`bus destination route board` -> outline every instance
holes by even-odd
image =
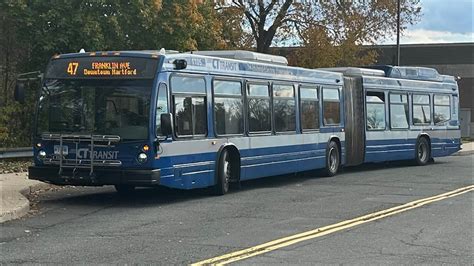
[[[46,71],[46,78],[63,79],[73,78],[78,79],[90,78],[123,79],[151,79],[155,77],[158,60],[150,58],[130,57],[124,57],[112,56],[110,57],[86,57],[55,59],[50,62]]]

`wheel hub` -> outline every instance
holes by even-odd
[[[332,148],[331,148],[329,152],[329,163],[330,169],[331,171],[335,171],[335,170],[337,166],[337,156],[334,150],[336,149]]]

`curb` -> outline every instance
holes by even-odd
[[[21,203],[15,208],[7,212],[1,214],[0,219],[0,224],[11,220],[17,219],[22,217],[28,213],[30,209],[29,203],[30,203],[28,199],[22,195],[23,199],[21,199]]]
[[[52,187],[52,185],[45,183],[40,183],[31,185],[18,191],[16,194],[18,194],[18,199],[20,202],[15,208],[7,212],[0,214],[0,224],[8,221],[17,219],[22,217],[26,215],[30,210],[30,202],[27,197],[30,194],[37,191],[47,189]]]
[[[461,150],[457,152],[452,155],[456,156],[470,155],[474,154],[474,150]]]
[[[26,197],[30,194],[40,190],[45,190],[49,188],[53,187],[53,185],[46,183],[37,183],[39,184],[32,185],[19,191],[22,195]]]

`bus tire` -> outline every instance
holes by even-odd
[[[422,166],[428,164],[431,158],[431,151],[429,143],[426,137],[420,137],[417,142],[416,144],[415,153],[415,161],[416,165]]]
[[[134,192],[136,186],[123,184],[119,184],[114,186],[119,195],[125,196],[130,195]]]
[[[231,177],[231,160],[229,153],[227,149],[224,149],[221,153],[219,160],[217,172],[217,182],[214,186],[212,190],[213,194],[216,195],[222,195],[226,194],[229,190],[230,183]]]
[[[339,147],[335,141],[331,141],[328,145],[326,151],[326,166],[324,170],[324,175],[330,177],[336,175],[339,169],[340,165],[340,154]]]

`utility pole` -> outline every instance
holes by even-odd
[[[397,0],[397,54],[397,58],[396,65],[399,66],[400,64],[400,11],[400,1],[402,0]]]

